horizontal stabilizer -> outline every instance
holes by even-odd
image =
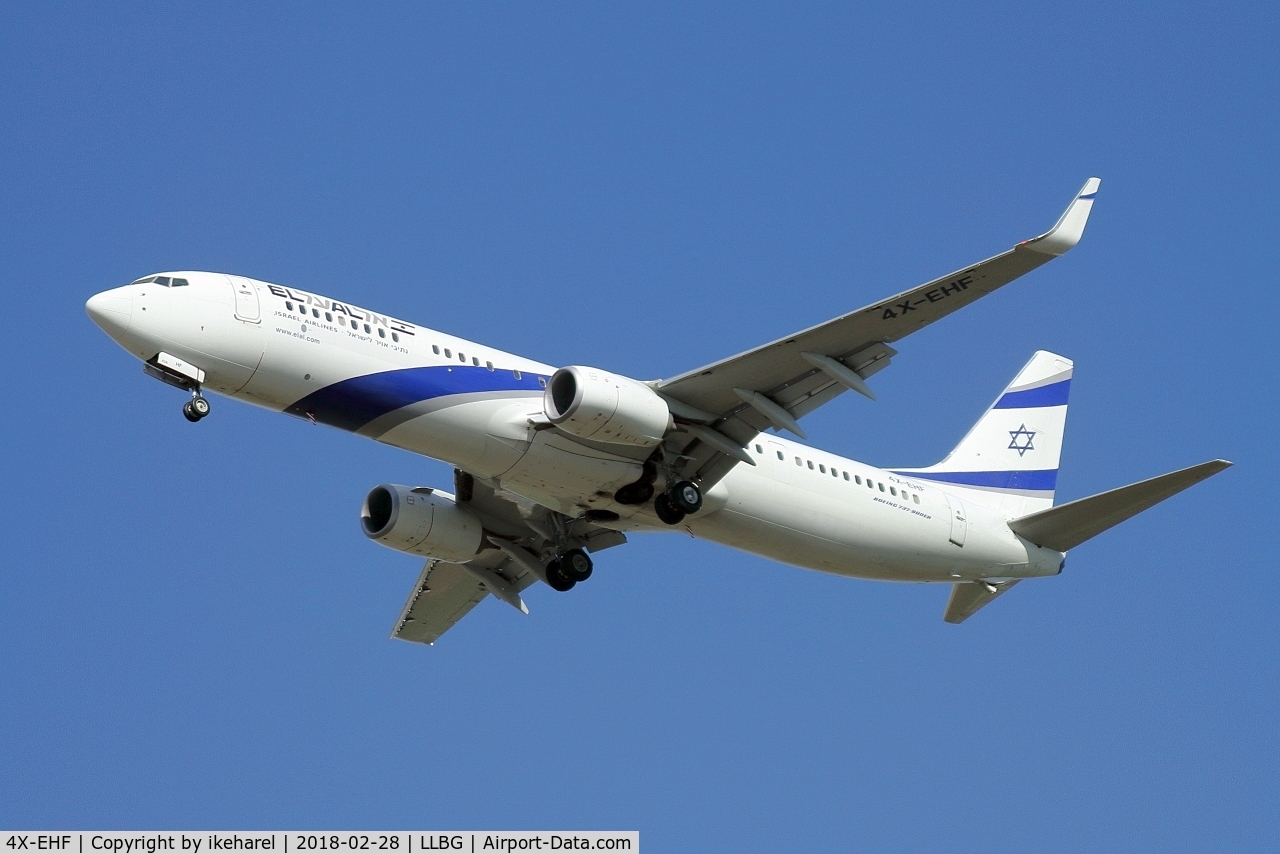
[[[984,581],[970,582],[955,583],[944,614],[944,622],[959,624],[982,608],[1019,581],[1015,579],[998,584]]]
[[[1009,526],[1015,533],[1040,546],[1064,552],[1232,465],[1226,460],[1214,460],[1035,513],[1010,521]]]

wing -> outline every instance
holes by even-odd
[[[973,302],[1073,248],[1082,236],[1101,179],[1090,177],[1052,229],[1001,254],[882,301],[738,355],[655,384],[655,389],[667,399],[678,424],[685,429],[667,447],[684,458],[682,470],[686,476],[697,476],[706,485],[720,479],[738,461],[752,462],[742,448],[758,433],[768,428],[785,429],[805,437],[797,419],[849,389],[874,398],[864,380],[887,365],[897,351],[888,345]]]
[[[482,518],[490,547],[463,565],[430,560],[425,565],[391,633],[392,638],[431,645],[491,593],[521,611],[529,612],[519,594],[539,580],[546,581],[544,555],[559,548],[582,548],[594,552],[627,542],[625,535],[581,520],[571,520],[535,504],[496,491],[489,485],[460,470],[455,470],[456,499]]]
[[[431,645],[488,595],[489,590],[480,580],[459,565],[430,560],[425,565],[391,635],[393,638]]]

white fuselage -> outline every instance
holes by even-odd
[[[99,294],[90,301],[90,312],[119,344],[144,361],[163,351],[205,371],[204,387],[254,404],[345,429],[447,463],[493,482],[505,491],[574,517],[592,509],[618,513],[618,521],[600,523],[621,530],[671,530],[656,519],[651,506],[623,506],[613,500],[614,491],[639,477],[643,454],[575,439],[549,424],[543,414],[543,389],[554,367],[298,290],[219,273],[170,273],[189,282],[182,288],[139,283]],[[739,464],[706,492],[704,508],[681,523],[690,534],[793,565],[849,576],[902,581],[1021,578],[1057,574],[1064,555],[1027,542],[1010,531],[1005,513],[926,482],[886,471],[763,433],[747,447],[757,466]]]

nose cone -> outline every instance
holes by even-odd
[[[126,286],[102,292],[91,297],[86,304],[86,310],[91,319],[111,337],[117,340],[127,332],[131,319],[133,304],[133,296],[130,288]]]

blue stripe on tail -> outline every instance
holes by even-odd
[[[992,409],[1034,408],[1067,405],[1071,380],[1067,379],[1056,383],[1022,391],[1014,391],[1003,394],[994,405]]]

